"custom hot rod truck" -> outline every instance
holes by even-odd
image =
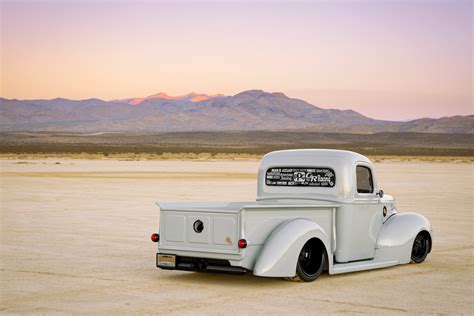
[[[164,269],[236,273],[252,271],[255,276],[282,277],[304,281],[314,281],[325,269],[331,274],[335,274],[387,267],[411,262],[422,263],[432,248],[432,230],[429,221],[421,215],[414,213],[397,213],[393,197],[384,194],[378,187],[372,163],[365,156],[349,151],[316,150],[289,150],[272,152],[264,156],[259,167],[257,197],[255,202],[226,202],[158,203],[161,210],[159,232],[152,235],[152,240],[159,243],[156,258],[157,267]]]

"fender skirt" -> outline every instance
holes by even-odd
[[[296,275],[296,267],[299,254],[305,243],[312,238],[317,238],[321,240],[325,247],[328,254],[328,264],[332,266],[332,254],[328,253],[329,246],[328,237],[320,225],[307,219],[294,219],[283,223],[276,228],[267,239],[253,269],[253,274],[258,276],[275,277],[292,277]]]

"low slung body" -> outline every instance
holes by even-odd
[[[153,234],[152,239],[158,242],[157,266],[164,269],[236,273],[251,271],[257,276],[284,277],[305,281],[314,281],[324,269],[333,274],[379,268],[412,262],[422,262],[432,248],[432,230],[429,221],[418,213],[397,213],[393,197],[384,194],[378,187],[373,166],[369,159],[355,152],[332,150],[288,150],[269,153],[264,156],[259,166],[257,196],[256,201],[240,202],[197,202],[159,203],[160,213],[159,234]]]

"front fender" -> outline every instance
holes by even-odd
[[[328,237],[320,225],[307,219],[295,219],[283,223],[276,228],[267,239],[253,269],[253,274],[258,276],[277,277],[292,277],[296,275],[296,268],[298,256],[306,241],[312,238],[317,238],[322,241],[328,254],[329,245],[328,241]],[[328,255],[328,264],[332,266],[332,255]]]
[[[427,231],[432,239],[432,228],[430,222],[422,215],[415,213],[397,213],[387,220],[382,227],[378,236],[375,255],[376,258],[385,259],[397,259],[400,264],[405,263],[409,263],[411,260],[411,253],[414,240],[418,233],[422,231]]]

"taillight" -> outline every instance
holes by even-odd
[[[238,247],[242,249],[246,248],[247,246],[247,241],[244,239],[240,239],[238,242]]]
[[[158,242],[159,240],[159,234],[155,233],[151,235],[151,240],[154,242]]]

